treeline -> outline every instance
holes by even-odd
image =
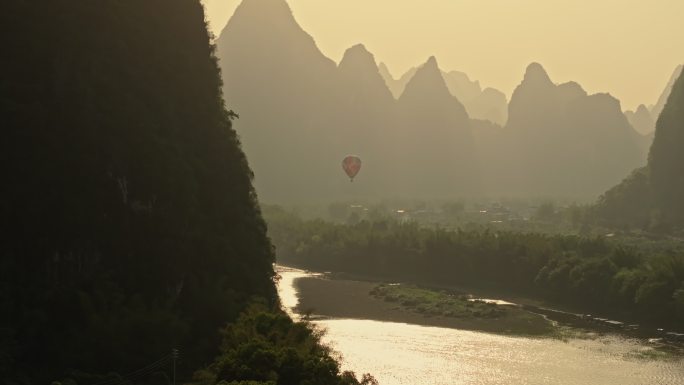
[[[321,271],[338,271],[390,279],[400,279],[438,284],[466,284],[511,290],[538,298],[543,298],[582,309],[642,320],[681,326],[684,319],[684,253],[647,254],[604,238],[485,230],[449,231],[435,227],[424,227],[414,222],[399,222],[391,220],[363,221],[352,224],[336,224],[319,220],[302,220],[295,215],[279,208],[270,208],[266,212],[270,235],[276,247],[279,262]]]
[[[137,373],[178,347],[182,353],[177,372],[179,382],[187,382],[194,371],[211,363],[220,352],[220,328],[236,320],[257,297],[271,317],[282,317],[274,284],[273,253],[251,181],[251,174],[231,121],[236,115],[225,109],[217,63],[200,0],[59,0],[40,2],[9,0],[0,3],[3,75],[0,79],[1,167],[3,178],[0,200],[3,242],[0,254],[0,384],[48,384],[61,379],[70,384],[121,383],[121,375]],[[339,370],[325,350],[302,348],[317,343],[305,327],[289,325],[298,330],[300,339],[287,339],[298,356],[287,362],[325,362],[327,381]],[[318,378],[318,365],[284,366],[268,376],[269,383],[286,384],[279,371],[297,371],[302,378]],[[261,380],[257,361],[240,362],[240,375],[222,374],[219,381]],[[135,383],[150,383],[151,378],[136,378]]]

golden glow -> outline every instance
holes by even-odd
[[[676,66],[684,61],[684,0],[361,0],[289,0],[290,5],[299,24],[314,37],[320,49],[327,56],[339,62],[346,48],[361,42],[381,61],[386,63],[396,78],[411,67],[422,64],[431,55],[436,55],[443,70],[461,70],[484,86],[496,87],[509,95],[521,80],[527,64],[533,61],[541,62],[555,82],[578,81],[589,93],[608,92],[622,100],[623,109],[633,109],[639,104],[654,104]],[[204,0],[213,30],[218,35],[240,0]]]

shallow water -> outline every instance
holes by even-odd
[[[339,320],[314,321],[328,332],[323,340],[341,354],[343,369],[363,373],[369,372],[383,385],[475,385],[561,384],[576,385],[665,385],[684,384],[684,358],[648,359],[643,356],[654,352],[653,347],[642,341],[614,335],[599,336],[594,339],[572,339],[566,342],[555,339],[540,339],[505,336],[461,330],[365,320]],[[279,293],[284,306],[292,316],[297,317],[293,310],[297,303],[297,292],[293,285],[295,279],[309,275],[301,271],[286,269],[280,271]]]

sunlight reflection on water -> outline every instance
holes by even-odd
[[[328,331],[323,340],[343,356],[343,369],[363,373],[369,372],[383,385],[496,385],[538,384],[599,385],[617,384],[622,385],[684,385],[684,359],[650,360],[634,357],[637,352],[652,349],[639,341],[610,335],[591,340],[573,339],[566,342],[554,339],[535,339],[503,336],[462,330],[366,320],[352,320],[340,319],[314,322]],[[279,285],[279,291],[283,305],[290,314],[297,303],[297,294],[293,284],[295,279],[309,275],[299,270],[280,271],[282,278]]]

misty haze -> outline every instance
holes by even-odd
[[[57,0],[41,3],[7,0],[0,7],[0,24],[5,45],[0,93],[4,181],[0,199],[5,233],[0,264],[0,385],[397,385],[508,384],[601,385],[684,384],[684,61],[681,48],[683,2],[671,0],[649,2],[505,0],[486,2],[315,0]]]

